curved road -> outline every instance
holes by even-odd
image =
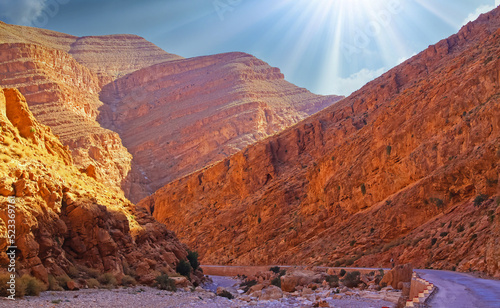
[[[415,270],[422,278],[436,285],[438,289],[428,305],[433,308],[487,308],[500,308],[500,281],[494,280],[480,279],[467,274],[447,271],[425,270]]]

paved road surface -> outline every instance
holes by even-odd
[[[431,300],[429,306],[433,308],[500,308],[500,281],[496,280],[492,280],[480,279],[467,274],[447,271],[425,270],[416,270],[421,277],[434,284],[438,287],[438,291]]]

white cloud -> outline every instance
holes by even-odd
[[[497,7],[499,4],[500,6],[500,0],[495,0],[495,5],[482,5],[478,7],[475,11],[468,15],[462,24],[464,25],[471,21],[473,21],[475,20],[482,14],[490,11]]]
[[[334,84],[334,89],[330,92],[339,95],[343,95],[348,96],[353,92],[359,89],[369,82],[380,76],[388,70],[384,67],[376,70],[361,69],[363,70],[353,74],[346,78],[335,79]]]
[[[5,21],[11,23],[22,25],[30,25],[35,22],[37,18],[41,16],[46,5],[46,0],[0,0],[0,18]]]

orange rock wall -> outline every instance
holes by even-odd
[[[320,264],[329,265],[388,266],[392,258],[398,263],[412,262],[415,266],[463,270],[477,270],[496,276],[500,275],[500,245],[496,236],[500,230],[499,186],[500,162],[500,49],[500,8],[461,28],[459,33],[431,47],[370,83],[346,99],[278,134],[247,148],[223,161],[168,184],[140,203],[191,246],[199,250],[205,264],[251,265],[264,264]],[[485,202],[472,202],[481,194],[487,195]]]

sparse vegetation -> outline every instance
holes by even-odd
[[[465,229],[466,228],[462,225],[459,225],[457,228],[457,232],[460,233],[464,231]]]
[[[436,198],[430,198],[430,202],[434,203],[438,209],[442,209],[444,206],[444,201],[442,199]]]
[[[100,284],[98,280],[94,278],[89,278],[91,279],[87,279],[86,282],[87,286],[92,289],[95,288],[99,288],[100,286]]]
[[[63,291],[63,289],[59,284],[55,277],[53,275],[49,275],[48,277],[48,281],[49,285],[48,286],[48,290],[53,291]]]
[[[279,266],[276,266],[272,267],[268,270],[270,271],[276,273],[274,274],[279,274],[280,270],[280,267]]]
[[[475,240],[477,238],[477,234],[472,234],[470,238],[470,240]]]
[[[231,293],[226,290],[225,290],[220,294],[219,295],[219,296],[224,297],[229,299],[233,299],[234,297]]]
[[[479,206],[485,201],[488,199],[488,196],[484,194],[481,194],[477,196],[476,197],[474,200],[474,206],[478,207]]]
[[[133,286],[137,284],[137,281],[132,277],[128,275],[126,275],[122,277],[121,285],[122,284],[124,286]]]
[[[23,275],[17,282],[18,285],[19,283],[23,289],[24,287],[24,295],[31,296],[38,296],[41,292],[46,290],[46,287],[43,282],[29,275]]]
[[[271,284],[276,286],[280,288],[281,288],[281,279],[278,275],[278,277],[276,277],[271,280]]]
[[[187,258],[193,270],[194,270],[198,269],[200,264],[199,263],[199,259],[198,261],[199,256],[198,252],[194,251],[188,251],[188,253]]]
[[[247,280],[242,283],[241,283],[240,287],[243,287],[243,289],[245,293],[248,292],[249,289],[253,286],[257,284],[257,281],[255,280]]]
[[[340,277],[343,277],[346,273],[347,272],[343,269],[341,269],[340,273]]]
[[[176,268],[176,272],[184,276],[189,277],[190,274],[192,270],[192,267],[190,263],[185,260],[181,260],[177,266]]]
[[[173,292],[177,291],[177,289],[174,280],[172,280],[167,274],[163,274],[156,277],[155,280],[154,286],[159,289]]]
[[[342,283],[346,286],[350,288],[357,287],[360,282],[360,272],[358,271],[352,271],[354,272],[350,272],[345,275],[344,279],[342,279]]]
[[[441,232],[440,235],[442,237],[444,237],[448,235],[448,232]]]
[[[365,195],[366,193],[366,187],[364,183],[363,184],[362,183],[360,187],[362,195]]]
[[[431,245],[432,247],[435,243],[436,245],[437,239],[438,238],[432,238],[431,241]]]
[[[331,288],[334,288],[339,286],[339,280],[340,280],[338,276],[336,275],[328,275],[326,278],[326,280]]]
[[[104,273],[97,278],[98,282],[103,286],[109,287],[113,287],[117,285],[117,281],[114,275],[110,273]]]
[[[392,151],[392,148],[389,144],[386,148],[386,153],[389,157],[390,156]]]
[[[67,275],[56,276],[56,280],[59,286],[64,289],[67,289],[67,283],[71,281],[71,278]]]

